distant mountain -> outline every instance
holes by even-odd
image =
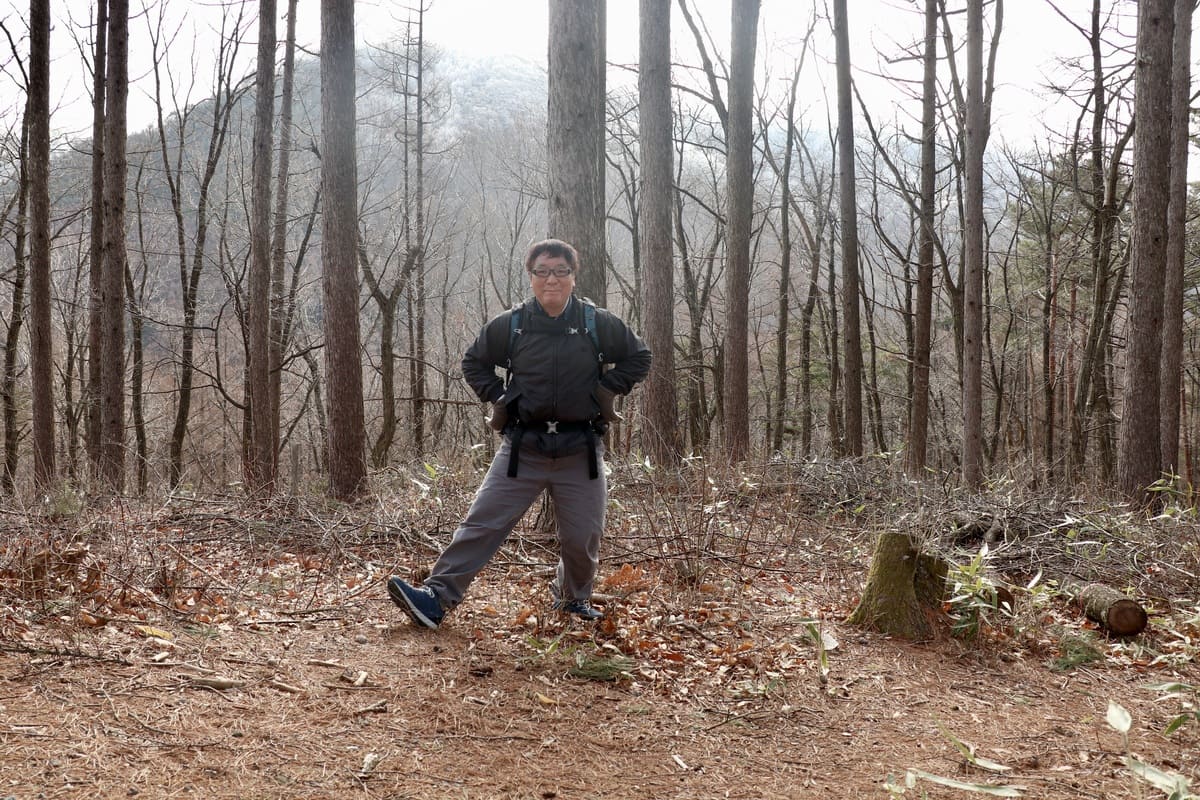
[[[544,116],[547,102],[547,77],[544,69],[531,61],[514,56],[506,56],[472,59],[448,53],[434,68],[437,79],[450,89],[450,109],[445,123],[448,131],[474,132],[512,123],[515,117],[530,115],[540,118]]]

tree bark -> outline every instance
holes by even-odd
[[[579,253],[580,269],[577,279],[578,291],[602,307],[606,305],[605,192],[605,136],[606,0],[549,0],[547,159],[548,235],[570,242]]]
[[[933,632],[924,608],[918,601],[916,586],[918,553],[907,533],[885,532],[879,536],[862,596],[857,606],[848,619],[850,624],[863,626],[882,633],[910,641],[929,638]],[[922,586],[928,585],[928,579],[922,576]]]
[[[986,135],[984,128],[982,48],[982,0],[967,0],[967,60],[966,139],[964,226],[965,269],[963,283],[964,300],[963,323],[963,419],[962,468],[964,485],[971,489],[979,489],[983,481],[982,417],[983,297],[984,264],[983,229],[983,154]]]
[[[670,46],[670,24],[671,0],[641,0],[639,14],[639,112],[641,148],[641,201],[639,227],[640,262],[644,273],[642,308],[648,311],[643,318],[644,337],[654,356],[653,367],[644,385],[642,434],[651,462],[661,467],[677,463],[680,452],[678,414],[675,381],[674,338],[674,259],[672,215],[674,191],[674,167],[672,133]]]
[[[1115,589],[1101,583],[1092,583],[1080,587],[1067,584],[1064,589],[1084,612],[1087,617],[1101,626],[1110,633],[1117,636],[1135,636],[1144,630],[1148,621],[1148,614],[1141,605]]]
[[[19,149],[19,170],[17,192],[17,214],[13,250],[14,266],[13,270],[10,320],[5,339],[3,370],[0,380],[0,393],[2,397],[4,436],[4,461],[0,484],[5,494],[14,493],[20,450],[20,428],[17,417],[16,384],[20,338],[26,315],[26,282],[28,270],[27,236],[28,224],[28,207],[30,191],[28,173],[29,128],[27,115],[22,121]]]
[[[1170,173],[1171,133],[1170,121],[1173,3],[1166,0],[1143,0],[1138,5],[1134,151],[1135,177],[1133,191],[1134,222],[1127,357],[1118,461],[1118,488],[1130,499],[1148,501],[1147,489],[1160,478],[1161,466],[1159,389],[1162,348],[1163,300]]]
[[[50,21],[49,0],[30,0],[30,64],[27,115],[29,122],[29,165],[31,246],[30,293],[30,348],[33,431],[34,485],[41,490],[47,490],[55,480],[53,358],[51,326],[50,199],[50,138],[49,129],[50,107],[49,75]]]
[[[321,0],[322,192],[325,202],[322,224],[323,285],[326,376],[328,387],[328,452],[330,492],[335,499],[354,500],[366,490],[365,429],[359,322],[359,297],[356,264],[358,222],[357,218],[356,105],[354,22],[354,4],[331,0]]]
[[[743,0],[732,5],[732,36],[726,166],[728,221],[726,283],[726,339],[724,349],[724,431],[727,456],[734,464],[749,457],[749,410],[748,339],[749,317],[750,251],[753,216],[753,129],[754,67],[760,0]]]
[[[125,235],[125,202],[127,167],[126,148],[126,111],[128,92],[128,0],[110,0],[106,78],[106,107],[104,131],[104,170],[103,211],[104,249],[100,299],[102,319],[101,354],[101,379],[100,477],[109,491],[120,495],[125,488],[125,357],[124,280],[127,258]]]
[[[103,219],[105,92],[106,78],[108,21],[108,0],[96,0],[95,40],[93,53],[91,187],[89,258],[88,343],[86,387],[84,402],[86,417],[85,431],[86,447],[92,475],[98,477],[100,466],[101,410],[101,347],[103,323],[101,305],[104,252]]]
[[[922,121],[918,261],[912,360],[912,395],[909,408],[906,464],[909,475],[915,478],[923,476],[927,462],[933,281],[935,251],[936,165],[937,37],[937,0],[926,0],[925,15],[925,47],[923,59]]]
[[[1161,365],[1160,415],[1161,470],[1171,476],[1179,473],[1180,416],[1183,354],[1184,278],[1186,232],[1190,99],[1190,43],[1192,31],[1193,0],[1178,0],[1175,4],[1172,67],[1170,184],[1169,189]]]
[[[259,23],[251,177],[249,304],[248,382],[246,399],[249,405],[250,430],[243,434],[248,440],[250,457],[246,469],[248,490],[254,496],[266,496],[272,493],[278,475],[274,448],[277,432],[271,431],[272,405],[270,400],[271,262],[271,179],[275,91],[276,0],[259,0]]]
[[[298,0],[288,0],[287,21],[280,107],[279,130],[279,155],[275,198],[270,297],[270,335],[268,355],[268,398],[270,419],[268,424],[274,439],[271,446],[278,478],[278,462],[280,450],[281,401],[283,362],[288,332],[285,328],[286,306],[287,302],[285,282],[287,245],[287,219],[289,211],[289,189],[296,41],[296,17]]]
[[[841,454],[856,457],[863,455],[863,359],[861,338],[859,300],[860,288],[853,110],[851,82],[847,4],[845,0],[834,0],[838,110],[838,135],[841,259],[841,302],[843,321],[843,380],[844,422]]]

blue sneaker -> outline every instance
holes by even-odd
[[[437,629],[445,614],[435,593],[428,587],[414,587],[399,577],[391,577],[387,583],[388,592],[393,602],[408,614],[415,624],[431,629]]]
[[[572,600],[570,601],[559,601],[555,603],[555,609],[563,613],[576,616],[586,621],[596,621],[604,618],[603,613],[591,606],[590,602],[586,600]]]

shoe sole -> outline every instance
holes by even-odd
[[[403,590],[390,580],[387,585],[390,598],[394,603],[407,613],[415,623],[432,630],[436,630],[440,624],[429,618],[418,609]]]

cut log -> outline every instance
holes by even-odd
[[[1093,583],[1081,586],[1073,586],[1067,585],[1063,587],[1089,619],[1097,623],[1110,633],[1116,636],[1126,637],[1135,636],[1144,630],[1148,621],[1147,613],[1140,604],[1114,588],[1098,583]]]

